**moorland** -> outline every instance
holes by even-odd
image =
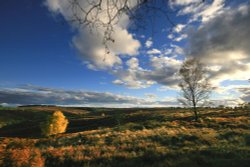
[[[28,166],[40,167],[47,166],[51,167],[56,166],[123,166],[125,167],[130,166],[145,167],[149,166],[192,167],[204,166],[227,167],[245,167],[250,165],[250,110],[246,108],[199,108],[200,121],[194,121],[192,110],[185,108],[122,108],[124,109],[104,108],[70,107],[46,106],[23,106],[14,108],[0,108],[0,166],[13,166],[17,167]],[[47,137],[41,136],[40,124],[45,121],[46,117],[57,110],[61,111],[69,121],[67,129],[65,133]]]

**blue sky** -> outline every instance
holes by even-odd
[[[110,45],[111,54],[107,55],[103,54],[103,46],[99,43],[103,38],[94,34],[89,35],[88,29],[71,23],[67,19],[71,14],[67,9],[67,0],[28,1],[30,0],[18,1],[11,0],[2,3],[0,7],[0,19],[2,23],[0,29],[0,102],[5,105],[34,103],[51,104],[101,106],[146,106],[164,106],[179,105],[176,101],[178,94],[178,78],[176,74],[183,60],[189,56],[198,57],[209,67],[212,84],[217,87],[211,97],[215,104],[235,105],[249,100],[248,90],[249,86],[248,80],[250,69],[250,52],[248,48],[249,42],[249,16],[250,9],[248,0],[233,2],[222,0],[207,1],[203,5],[196,0],[180,0],[169,3],[168,7],[174,11],[170,16],[175,25],[171,25],[163,16],[159,14],[153,25],[147,24],[147,30],[132,31],[130,22],[125,14],[117,25],[113,36],[116,40],[115,44]],[[25,102],[11,99],[20,97],[27,98]],[[111,99],[103,102],[101,97],[106,97]],[[30,94],[42,100],[35,101]],[[96,97],[88,99],[89,95]],[[228,17],[233,20],[223,19]],[[102,33],[103,29],[97,30]],[[237,38],[233,35],[238,33]],[[76,92],[81,92],[80,96]],[[105,58],[105,61],[99,61]]]

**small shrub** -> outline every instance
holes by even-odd
[[[144,126],[136,123],[130,122],[122,126],[126,129],[133,130],[140,130],[144,129]]]
[[[37,149],[29,148],[25,148],[23,149],[11,149],[7,150],[4,160],[3,166],[7,166],[24,167],[28,166],[31,167],[44,167],[44,159],[41,155],[40,151]]]
[[[108,145],[111,145],[113,141],[113,137],[109,136],[108,135],[105,139],[105,143]]]
[[[227,131],[221,134],[219,134],[218,139],[223,139],[230,140],[228,139],[232,138],[236,136],[240,136],[241,134],[241,133],[234,131]]]
[[[118,112],[114,114],[114,118],[118,126],[120,126],[124,120],[125,116],[125,114]]]
[[[169,146],[173,143],[172,142],[171,140],[173,139],[169,136],[165,135],[153,135],[155,136],[151,136],[149,137],[152,142],[156,142],[162,144],[160,145]]]
[[[155,120],[148,120],[150,121],[146,121],[144,124],[145,128],[150,129],[156,128],[162,126],[162,123],[159,122]]]
[[[246,134],[245,137],[245,141],[247,146],[250,146],[250,134]]]
[[[54,134],[64,133],[66,130],[68,124],[68,120],[65,117],[62,112],[58,111],[57,111],[52,114],[52,115],[48,117],[45,123],[41,124],[42,135],[47,136],[56,135]]]
[[[34,146],[34,141],[27,139],[22,139],[16,138],[18,139],[11,140],[6,146],[7,149],[23,149],[25,148]]]

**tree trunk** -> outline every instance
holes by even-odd
[[[193,109],[195,117],[195,121],[198,121],[198,117],[196,105],[196,101],[195,98],[194,93],[192,90],[192,95]]]
[[[198,117],[197,110],[196,106],[193,106],[193,110],[195,115],[195,121],[198,121]]]

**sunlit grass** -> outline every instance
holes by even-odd
[[[28,139],[16,138],[1,138],[0,153],[3,157],[0,161],[0,166],[7,162],[11,165],[17,166],[21,164],[36,163],[41,166],[73,166],[144,166],[200,166],[204,165],[219,166],[226,166],[230,164],[237,167],[237,162],[241,162],[241,166],[245,166],[250,160],[250,132],[249,111],[239,111],[232,113],[230,110],[231,116],[226,112],[213,111],[202,114],[200,122],[196,122],[189,119],[190,113],[181,112],[179,113],[165,111],[144,112],[136,112],[126,114],[122,124],[109,127],[98,128],[81,132],[73,133],[60,134],[54,137],[46,138]],[[133,122],[134,118],[141,117],[137,122]],[[21,151],[26,152],[22,157]],[[98,119],[105,119],[98,116]],[[210,112],[210,115],[204,115]]]

